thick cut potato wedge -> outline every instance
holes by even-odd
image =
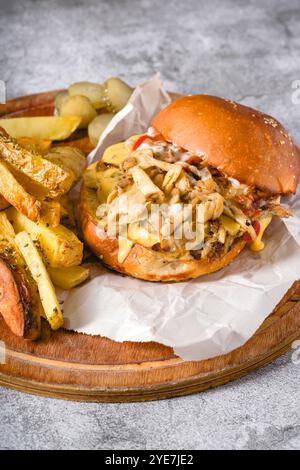
[[[57,201],[43,201],[42,204],[41,215],[40,222],[49,227],[56,227],[60,224],[61,212],[61,206],[59,202]]]
[[[72,133],[76,130],[81,122],[81,117],[75,116],[43,116],[41,117],[26,117],[2,119],[0,121],[0,127],[4,128],[9,135],[14,138],[26,137],[49,140],[64,140],[70,137]]]
[[[0,212],[0,236],[2,240],[4,238],[13,243],[14,243],[15,233],[15,232],[12,225],[9,221],[7,216],[5,212]]]
[[[11,331],[17,336],[27,339],[34,340],[38,338],[40,334],[40,317],[41,313],[38,308],[38,304],[35,306],[32,296],[33,291],[28,280],[28,274],[19,267],[12,269],[6,260],[2,259],[0,254],[0,312]]]
[[[76,180],[80,179],[86,166],[86,158],[81,150],[74,147],[68,146],[59,146],[52,149],[44,158],[66,170],[73,172]]]
[[[9,207],[10,205],[10,204],[0,193],[0,211],[1,211]]]
[[[29,151],[38,153],[39,154],[43,156],[49,152],[52,144],[51,140],[46,140],[28,137],[21,137],[17,139],[17,143],[22,147]]]
[[[15,236],[16,242],[21,252],[25,259],[33,278],[36,282],[46,317],[52,329],[55,330],[64,325],[63,317],[55,291],[55,290],[48,273],[40,255],[31,238],[26,232],[21,232]]]
[[[38,221],[40,217],[41,207],[41,203],[33,196],[27,193],[25,190],[11,173],[5,163],[0,161],[0,194],[4,197],[7,202],[19,210],[23,214],[33,221]]]
[[[49,274],[52,281],[55,286],[65,290],[69,290],[82,283],[89,277],[89,269],[85,267],[81,266],[77,266],[69,268],[47,268]]]
[[[73,231],[76,227],[75,213],[74,209],[74,205],[70,198],[68,194],[66,194],[59,200],[61,208],[61,223]]]
[[[39,155],[31,152],[23,148],[8,136],[6,132],[0,130],[0,154],[2,159],[8,164],[10,169],[14,174],[18,180],[26,189],[35,194],[35,190],[44,195],[51,198],[59,197],[68,191],[74,181],[74,175],[69,171],[45,159]]]
[[[12,332],[18,336],[33,340],[39,336],[40,332],[41,320],[40,320],[43,310],[37,290],[37,286],[31,275],[26,263],[15,242],[15,233],[5,214],[1,212],[0,217],[0,312]]]
[[[24,337],[25,319],[24,310],[16,280],[14,279],[13,272],[9,267],[9,265],[0,257],[0,312],[11,331],[17,336]]]
[[[41,251],[45,263],[52,267],[70,267],[80,265],[83,257],[83,244],[72,231],[61,225],[54,227],[48,227],[42,223],[34,223],[18,211],[11,207],[6,212],[9,220],[12,224],[16,233],[23,231],[28,232],[38,245]]]

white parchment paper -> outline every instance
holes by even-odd
[[[294,281],[300,278],[300,191],[297,195],[290,197],[287,201],[295,213],[294,218],[284,221],[277,219],[272,222],[265,235],[266,247],[261,253],[255,253],[245,249],[234,262],[219,272],[191,281],[174,284],[160,284],[137,280],[114,273],[99,265],[91,267],[92,278],[83,285],[61,295],[64,300],[64,314],[68,328],[93,335],[102,335],[117,341],[156,341],[172,347],[177,355],[187,360],[198,360],[223,354],[229,352],[245,343],[254,333],[264,320],[271,312]],[[90,162],[100,159],[104,149],[108,146],[123,140],[131,135],[146,131],[154,115],[170,101],[161,83],[159,74],[150,80],[136,89],[128,105],[113,119],[94,152],[89,158]]]

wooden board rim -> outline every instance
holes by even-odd
[[[30,394],[52,398],[57,398],[72,401],[110,403],[118,403],[152,401],[190,395],[223,385],[243,377],[249,373],[257,369],[267,365],[285,353],[290,349],[291,343],[299,337],[300,332],[297,332],[292,339],[290,338],[280,349],[276,348],[257,362],[253,361],[245,364],[243,368],[237,366],[229,370],[225,370],[214,375],[208,375],[204,377],[200,375],[192,378],[167,384],[145,386],[141,392],[141,388],[113,388],[109,389],[105,388],[87,389],[76,387],[66,389],[65,385],[45,385],[38,382],[20,378],[16,378],[12,381],[7,379],[5,375],[0,373],[0,385],[18,391]]]

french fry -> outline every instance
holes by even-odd
[[[1,119],[0,122],[0,127],[4,128],[9,135],[14,138],[27,137],[53,141],[54,140],[65,140],[77,129],[81,121],[81,117],[75,116],[62,116],[58,117],[54,116],[44,116],[42,117],[25,117]]]
[[[27,216],[30,220],[34,221],[38,221],[40,217],[41,207],[41,203],[33,196],[27,193],[23,187],[10,172],[7,166],[4,162],[0,161],[0,194],[4,197],[6,201],[17,209],[23,214]]]
[[[89,277],[89,269],[85,267],[81,266],[77,266],[69,268],[47,268],[49,274],[52,281],[55,286],[65,290],[69,290],[82,283]]]
[[[76,181],[81,177],[86,166],[86,159],[82,151],[74,147],[66,146],[58,146],[53,148],[50,152],[46,154],[44,158],[57,165],[64,169],[71,171],[75,175]]]
[[[5,213],[1,211],[0,216],[0,289],[2,293],[0,297],[0,311],[12,332],[18,336],[33,340],[39,336],[40,330],[40,318],[43,310],[37,290],[37,286],[30,273],[23,257],[19,250],[15,240],[15,233]]]
[[[72,231],[61,225],[54,227],[48,227],[42,223],[34,223],[18,211],[11,207],[6,212],[9,220],[12,224],[16,233],[24,231],[28,232],[33,240],[39,245],[44,261],[48,266],[59,268],[77,266],[81,264],[83,255],[83,244]]]
[[[73,231],[76,226],[75,215],[74,206],[68,194],[66,194],[61,197],[59,201],[60,202],[61,210],[61,223],[65,226],[69,228]]]
[[[14,242],[15,236],[15,232],[12,225],[9,221],[5,212],[0,212],[0,235],[2,239],[4,238],[10,241]]]
[[[74,181],[74,177],[73,173],[45,159],[39,155],[31,152],[23,148],[7,135],[6,132],[0,129],[0,154],[2,159],[9,165],[9,169],[13,172],[18,181],[29,191],[33,193],[36,191],[50,198],[55,198],[60,196],[68,191]]]
[[[16,235],[15,240],[27,264],[32,276],[36,282],[46,317],[52,329],[55,330],[64,325],[63,317],[55,291],[55,290],[48,273],[40,255],[31,238],[27,232],[21,232]]]
[[[0,193],[0,211],[1,211],[9,207],[10,205],[10,204]]]
[[[40,139],[29,137],[21,137],[17,139],[16,139],[18,144],[22,147],[29,151],[38,153],[39,154],[43,156],[49,152],[53,141],[49,140]]]
[[[59,202],[57,201],[43,201],[42,203],[41,214],[40,222],[41,222],[47,226],[53,227],[57,227],[60,223],[61,213],[61,206]]]

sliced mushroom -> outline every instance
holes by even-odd
[[[136,166],[136,167],[131,168],[130,172],[131,172],[134,182],[137,188],[143,193],[145,197],[147,197],[155,195],[163,195],[163,194],[159,187],[155,185],[151,179],[144,170]]]

